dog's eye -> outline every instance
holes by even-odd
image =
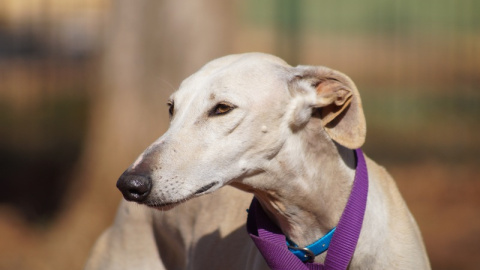
[[[214,116],[226,114],[236,108],[236,106],[232,104],[225,102],[221,102],[214,106],[210,112],[209,113],[210,116]]]
[[[167,105],[169,108],[169,116],[172,117],[174,113],[174,103],[173,101],[169,101],[167,104]]]

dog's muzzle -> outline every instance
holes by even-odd
[[[123,195],[126,200],[140,203],[144,201],[150,193],[152,188],[152,181],[149,176],[130,174],[124,173],[118,180],[116,186],[121,191]]]

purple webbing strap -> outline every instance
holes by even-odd
[[[292,253],[288,249],[285,236],[277,226],[269,219],[256,198],[254,198],[251,204],[248,212],[247,229],[253,241],[265,259],[270,268],[276,270],[323,270],[322,265],[311,265],[317,268],[308,267],[309,263],[305,264]]]
[[[337,226],[337,229],[332,238],[325,261],[326,269],[346,269],[354,253],[362,227],[364,215],[366,207],[368,191],[368,174],[364,156],[361,150],[356,149],[357,163],[355,178],[350,196]]]
[[[304,270],[335,270],[346,269],[354,253],[362,226],[366,206],[368,191],[368,174],[365,160],[362,150],[356,149],[357,165],[355,177],[351,193],[331,241],[325,260],[325,265],[317,263],[304,263],[289,251],[286,244],[286,238],[278,227],[271,221],[263,210],[256,198],[253,199],[249,210],[247,222],[247,230],[255,244],[265,259],[270,268],[276,270],[289,270],[293,269]]]

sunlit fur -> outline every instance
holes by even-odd
[[[171,211],[163,212],[148,208],[134,208],[131,203],[123,203],[114,224],[101,238],[93,251],[87,269],[269,269],[245,232],[246,210],[254,193],[269,216],[289,238],[300,246],[305,246],[315,241],[337,224],[349,195],[355,173],[355,160],[352,149],[362,146],[365,140],[366,128],[360,97],[355,85],[346,75],[328,68],[309,66],[291,67],[279,58],[264,54],[252,53],[225,57],[213,61],[185,80],[170,99],[175,105],[169,130],[148,148],[126,172],[148,175],[153,179],[153,188],[143,204],[163,209],[159,204],[176,203],[181,204]],[[364,223],[350,269],[430,269],[419,229],[388,172],[366,157],[369,176],[369,191]],[[225,114],[213,116],[209,113],[218,103],[232,104],[232,109]],[[327,105],[334,112],[333,119],[325,120]],[[316,256],[316,261],[323,262],[324,255]],[[212,187],[203,192],[202,187]]]

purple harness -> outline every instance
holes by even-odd
[[[247,221],[247,231],[257,247],[265,259],[269,267],[274,270],[338,270],[347,268],[355,250],[362,226],[366,206],[368,190],[368,174],[365,159],[362,151],[358,149],[355,151],[357,159],[357,167],[354,181],[350,196],[331,240],[326,257],[324,265],[317,263],[303,262],[289,250],[286,244],[286,238],[280,229],[269,219],[256,198],[253,199],[249,209]]]

